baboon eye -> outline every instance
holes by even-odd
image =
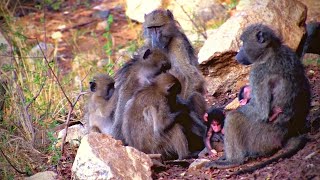
[[[265,41],[265,34],[263,32],[259,31],[256,35],[257,41],[260,43],[264,43]]]
[[[147,49],[144,54],[143,56],[143,60],[144,59],[148,58],[151,53],[151,50],[149,49]]]
[[[89,82],[90,86],[90,90],[93,92],[97,91],[96,90],[96,83],[94,82]]]

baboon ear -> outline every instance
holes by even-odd
[[[114,92],[115,88],[114,87],[114,83],[110,83],[112,84],[109,84],[107,89],[106,100],[109,100],[112,96]]]
[[[265,33],[264,33],[261,31],[259,31],[256,35],[257,41],[262,44],[263,43],[266,41],[266,37]]]
[[[96,90],[96,83],[94,81],[90,81],[92,82],[89,82],[91,92],[95,92]]]
[[[181,93],[181,84],[179,83],[173,83],[167,86],[167,94],[171,94],[176,95]]]
[[[169,18],[170,16],[170,20],[171,18],[173,21],[174,17],[172,13],[168,8],[167,10],[167,14]]]
[[[150,49],[147,49],[144,54],[143,57],[143,59],[147,59],[151,53],[152,53]]]

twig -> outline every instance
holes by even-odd
[[[66,94],[65,91],[62,86],[57,76],[52,68],[49,63],[48,59],[47,59],[45,54],[44,54],[43,50],[39,44],[38,38],[37,40],[36,38],[37,44],[38,45],[43,56],[47,64],[49,69],[53,75],[55,79],[58,84],[58,85],[62,92],[65,97],[70,105],[72,105],[72,102],[71,101]]]
[[[193,25],[202,36],[206,39],[207,39],[206,29],[205,26],[201,25],[201,26],[203,29],[198,28],[198,24],[194,21],[192,17],[190,17],[190,16],[183,7],[184,6],[180,5],[176,0],[176,2],[180,7],[182,10],[187,16]],[[203,31],[205,32],[202,32]]]
[[[64,146],[68,131],[68,127],[71,115],[72,112],[76,104],[81,96],[87,93],[88,92],[80,92],[76,98],[75,102],[74,103],[70,105],[70,109],[69,110],[67,119],[65,129],[65,133],[62,139],[61,152],[62,155],[64,151]]]
[[[30,106],[37,98],[40,94],[45,85],[45,83],[43,83],[42,86],[41,86],[39,91],[38,92],[32,99],[26,107],[27,111],[28,110]]]
[[[26,174],[26,175],[29,173],[21,171],[16,168],[10,161],[10,160],[5,154],[1,148],[0,147],[0,151],[3,156],[12,168],[16,171],[21,174]]]

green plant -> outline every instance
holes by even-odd
[[[57,148],[56,145],[58,141],[58,139],[54,136],[54,132],[50,132],[50,130],[47,134],[48,138],[50,141],[51,142],[49,146],[48,145],[48,150],[51,154],[50,162],[54,165],[57,165],[59,161],[59,160],[61,157],[61,153],[60,148]]]
[[[106,54],[111,61],[112,52],[113,48],[113,43],[111,34],[110,29],[111,31],[111,26],[113,22],[113,16],[110,14],[108,17],[107,21],[107,25],[105,29],[106,32],[103,35],[103,37],[105,37],[107,41],[105,45],[103,47],[105,51]]]
[[[35,7],[39,9],[43,9],[43,7],[49,7],[56,11],[60,9],[62,4],[65,1],[63,0],[43,0],[42,3],[39,4],[35,6]]]

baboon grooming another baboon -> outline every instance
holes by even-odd
[[[154,154],[158,153],[162,154],[165,158],[174,158],[177,154],[179,159],[185,158],[188,154],[188,143],[181,126],[176,121],[177,113],[172,113],[170,108],[169,101],[172,100],[175,102],[177,96],[181,91],[181,85],[177,78],[168,73],[163,73],[156,77],[151,85],[146,86],[134,94],[134,95],[128,102],[125,107],[124,116],[122,127],[122,132],[126,141],[130,147],[132,146],[146,153],[150,153]]]
[[[297,56],[291,49],[281,43],[281,41],[269,27],[259,24],[255,24],[246,28],[240,38],[244,43],[236,57],[237,61],[242,64],[247,65],[252,64],[249,80],[252,91],[251,99],[249,103],[232,112],[227,114],[224,128],[225,130],[224,148],[225,152],[225,159],[221,159],[217,161],[210,162],[207,167],[227,168],[242,164],[249,157],[256,157],[269,155],[284,147],[287,144],[294,145],[288,151],[273,158],[274,160],[291,155],[304,145],[304,137],[299,135],[305,131],[306,118],[310,108],[310,89],[308,80],[305,75],[304,68]],[[273,122],[267,121],[272,112],[272,107],[280,107],[282,111]],[[238,173],[241,173],[255,170],[254,167],[247,171],[245,170]],[[263,167],[259,164],[256,168]]]
[[[124,140],[121,129],[123,120],[123,113],[127,102],[136,91],[141,87],[145,85],[150,84],[153,78],[160,74],[165,72],[171,68],[170,62],[167,56],[161,50],[157,49],[147,49],[143,54],[141,58],[132,63],[129,67],[126,67],[126,70],[122,72],[122,77],[116,91],[118,98],[117,105],[115,113],[115,121],[112,128],[112,134],[114,138],[120,140]]]
[[[159,9],[153,11],[145,16],[145,21],[143,24],[144,30],[144,34],[146,41],[145,45],[148,49],[148,47],[159,48],[163,49],[167,53],[172,65],[172,68],[169,72],[179,79],[182,85],[182,91],[181,96],[186,99],[195,91],[199,92],[203,94],[206,93],[205,85],[204,84],[205,82],[203,77],[197,68],[198,62],[197,58],[194,52],[194,50],[186,36],[180,29],[176,24],[178,23],[174,19],[173,14],[168,10],[163,10]]]
[[[114,107],[116,99],[113,95],[115,89],[114,86],[114,80],[109,75],[105,74],[99,74],[94,76],[93,81],[90,82],[90,88],[91,94],[88,105],[88,123],[89,131],[93,131],[107,134],[111,134],[111,130],[113,122],[114,111]]]

